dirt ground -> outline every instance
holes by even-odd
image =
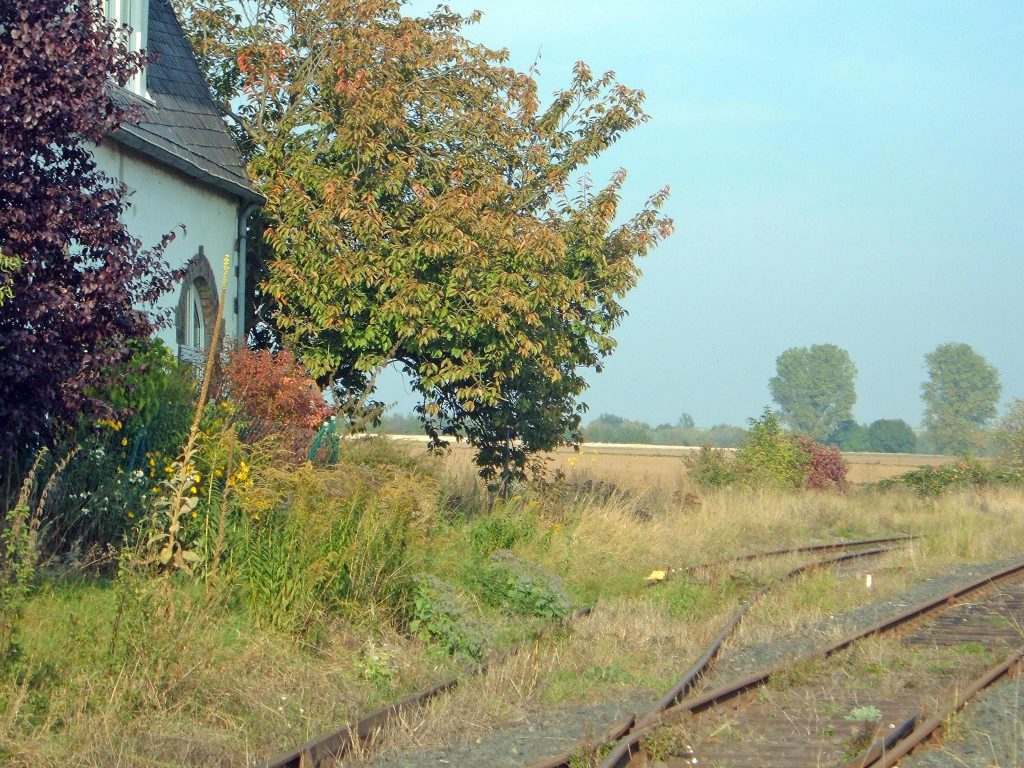
[[[591,443],[582,445],[578,453],[569,448],[560,448],[549,455],[551,469],[561,469],[571,478],[584,480],[589,478],[612,482],[626,487],[663,488],[672,491],[685,488],[686,467],[684,458],[700,449],[692,447]],[[847,453],[843,455],[849,466],[849,480],[854,485],[872,483],[919,467],[940,465],[952,461],[951,457],[919,454]],[[453,444],[449,462],[469,464],[472,460],[472,451],[466,444]],[[415,446],[425,443],[427,439],[411,436],[394,436],[399,440],[410,443],[410,450],[416,450]]]

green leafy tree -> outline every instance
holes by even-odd
[[[769,381],[770,393],[779,407],[782,419],[792,429],[809,435],[822,441],[842,422],[852,418],[852,409],[856,399],[854,381],[857,371],[849,355],[844,349],[832,344],[787,349],[776,360],[777,375]]]
[[[872,450],[868,428],[852,419],[843,421],[833,429],[825,441],[826,444],[835,445],[845,452],[864,452]]]
[[[917,437],[912,428],[904,421],[900,419],[880,419],[872,423],[867,429],[867,436],[870,450],[875,452],[890,453],[911,453],[915,451],[917,446]]]
[[[421,19],[403,15],[400,0],[178,0],[179,7],[215,90],[242,133],[251,172],[267,198],[264,238],[270,250],[262,290],[274,308],[273,320],[281,336],[322,384],[331,384],[345,398],[372,388],[375,372],[396,362],[423,398],[417,410],[432,438],[463,434],[476,448],[485,476],[519,477],[529,454],[578,437],[586,370],[598,370],[615,345],[611,333],[625,313],[619,301],[639,277],[636,261],[671,231],[671,222],[660,213],[668,190],[656,193],[642,210],[620,222],[619,197],[626,174],[619,172],[604,186],[593,186],[585,168],[624,133],[645,121],[642,92],[619,84],[612,73],[596,76],[581,62],[567,87],[542,108],[534,79],[507,66],[507,53],[468,42],[462,31],[480,15],[462,16],[442,7]]]
[[[922,399],[925,405],[924,424],[927,438],[933,449],[940,453],[961,455],[975,451],[983,444],[981,429],[996,416],[1001,389],[998,371],[969,345],[964,343],[946,343],[924,357],[929,379],[922,385]]]

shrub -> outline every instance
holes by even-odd
[[[705,488],[720,488],[735,484],[742,484],[753,487],[824,489],[847,490],[847,468],[838,447],[822,445],[809,436],[794,436],[783,431],[775,414],[767,407],[759,418],[749,420],[750,428],[745,439],[732,459],[724,451],[703,447],[700,452],[687,460],[689,476],[698,486]]]
[[[951,490],[964,489],[994,485],[1018,485],[1024,482],[1024,468],[1005,465],[988,466],[976,459],[966,458],[958,462],[939,466],[922,467],[879,482],[878,487],[883,490],[887,490],[902,486],[910,488],[921,496],[934,497]]]
[[[479,633],[470,626],[463,609],[455,598],[452,587],[436,579],[424,577],[416,584],[413,617],[410,626],[411,631],[424,642],[436,646],[448,655],[468,657],[473,660],[481,659],[484,645]]]
[[[736,453],[736,469],[742,482],[755,487],[801,488],[804,484],[810,459],[806,452],[794,438],[782,430],[778,419],[770,407],[766,407],[759,418],[749,420],[748,436]]]
[[[1011,405],[1007,413],[1000,422],[994,434],[995,441],[999,448],[1000,461],[1010,466],[1024,467],[1024,400],[1016,399]]]
[[[551,619],[559,619],[566,616],[570,607],[568,598],[542,572],[509,554],[503,557],[498,553],[492,561],[481,568],[478,575],[479,592],[484,603],[513,614]]]
[[[835,446],[826,446],[819,443],[808,436],[799,437],[797,442],[809,458],[809,462],[806,466],[804,482],[804,488],[818,490],[831,489],[842,491],[847,489],[847,474],[848,468],[839,449]]]
[[[849,418],[840,423],[829,435],[825,441],[827,444],[836,445],[844,452],[865,452],[873,450],[868,428]]]
[[[702,488],[711,489],[724,488],[736,481],[737,475],[733,459],[726,451],[707,446],[703,446],[698,453],[686,457],[686,462],[689,479]]]
[[[872,423],[868,429],[869,444],[872,451],[888,453],[913,453],[917,447],[917,438],[911,427],[901,419],[880,419]]]
[[[234,401],[244,415],[250,419],[315,430],[330,416],[331,410],[315,382],[302,367],[290,351],[251,350],[243,345],[229,350],[221,371],[220,395]]]
[[[164,478],[164,468],[177,454],[188,432],[197,388],[190,368],[180,366],[162,341],[154,339],[132,343],[132,356],[111,373],[111,386],[90,395],[106,404],[108,416],[93,422],[82,422],[68,440],[62,455],[72,457],[48,495],[40,546],[45,555],[63,556],[77,549],[103,548],[120,543],[126,531],[138,522],[156,483]]]

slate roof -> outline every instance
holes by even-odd
[[[248,201],[263,202],[262,196],[255,190],[246,172],[241,154],[218,108],[210,96],[205,81],[188,40],[168,0],[149,0],[148,52],[158,57],[147,69],[147,88],[151,100],[143,99],[124,89],[115,87],[115,98],[138,107],[143,117],[139,124],[126,124],[111,135],[113,139],[193,177]]]

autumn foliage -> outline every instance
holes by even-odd
[[[221,395],[229,398],[240,408],[244,415],[252,419],[288,426],[316,429],[332,412],[316,385],[290,351],[251,350],[245,347],[235,347],[227,353],[222,370]]]
[[[390,363],[405,371],[421,399],[419,411],[431,436],[464,435],[476,448],[486,475],[519,476],[529,453],[578,437],[584,379],[615,348],[611,333],[625,314],[620,302],[639,277],[637,260],[671,232],[672,222],[660,212],[668,190],[657,191],[639,212],[624,216],[618,207],[626,173],[617,171],[602,185],[587,178],[586,166],[630,130],[646,121],[643,93],[578,63],[567,86],[543,106],[533,77],[507,66],[507,53],[474,44],[463,33],[479,16],[462,16],[443,6],[422,18],[404,14],[400,0],[319,0],[299,4],[278,0],[180,0],[177,4],[217,97],[229,109],[249,155],[249,170],[266,198],[264,240],[269,248],[261,290],[279,333],[321,384],[356,397],[372,384],[375,373]]]
[[[0,7],[0,250],[9,264],[0,273],[0,362],[0,455],[11,458],[48,441],[83,415],[98,412],[104,407],[95,394],[105,389],[116,366],[128,357],[130,340],[148,337],[160,319],[143,309],[171,287],[171,276],[162,258],[163,243],[147,251],[126,229],[121,216],[128,204],[124,187],[98,170],[89,149],[132,116],[111,97],[112,81],[124,85],[143,62],[118,42],[118,33],[99,18],[99,3],[53,0],[25,3],[2,0]]]

